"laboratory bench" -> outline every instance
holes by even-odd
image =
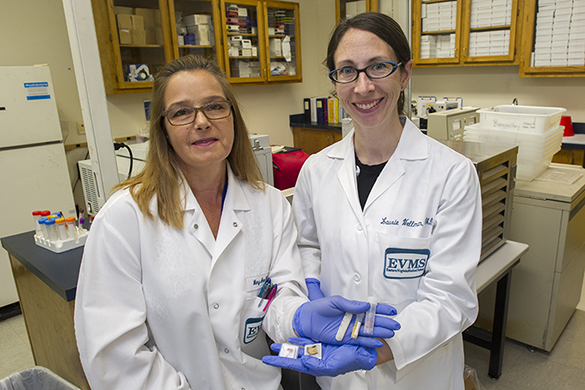
[[[577,165],[581,166],[585,168],[585,123],[573,123],[573,128],[575,135],[562,138],[562,149],[553,156],[553,162],[558,163]]]
[[[74,322],[73,318],[77,280],[83,252],[83,247],[60,253],[56,253],[35,245],[33,231],[6,237],[1,239],[2,246],[8,253],[19,297],[20,304],[27,330],[34,359],[36,365],[46,367],[64,379],[84,390],[90,390],[82,368],[78,353],[74,330]]]

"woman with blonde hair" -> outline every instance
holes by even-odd
[[[211,389],[246,388],[278,389],[281,370],[263,364],[260,359],[269,352],[264,330],[275,340],[284,341],[295,334],[292,328],[292,317],[298,307],[308,300],[289,203],[278,190],[264,184],[249,142],[247,130],[231,87],[225,75],[216,64],[201,57],[187,56],[165,65],[154,82],[149,152],[144,171],[114,187],[116,191],[96,216],[85,249],[78,283],[75,316],[76,335],[81,359],[91,389]],[[274,298],[259,294],[263,286],[274,289]]]

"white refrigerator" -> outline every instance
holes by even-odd
[[[25,66],[21,67],[0,67],[0,238],[33,230],[35,227],[32,212],[38,210],[62,211],[65,216],[75,216],[75,207],[51,76],[49,66]],[[18,298],[7,252],[0,247],[0,307],[17,302]]]

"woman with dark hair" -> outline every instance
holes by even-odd
[[[351,302],[339,297],[331,297],[316,304],[308,301],[291,208],[281,192],[263,182],[252,151],[246,128],[231,86],[222,70],[214,63],[198,56],[186,56],[165,65],[158,74],[153,88],[149,154],[142,172],[116,186],[115,192],[95,218],[84,252],[77,289],[75,316],[76,336],[82,364],[91,389],[278,389],[280,385],[280,370],[262,363],[261,358],[269,352],[264,331],[274,340],[282,342],[295,335],[327,340],[332,337],[322,330],[328,327],[336,330],[346,311],[365,312],[370,305],[366,302]],[[353,340],[354,344],[381,345],[374,337],[390,337],[390,333],[378,328],[374,335],[354,340],[347,336],[339,343]]]
[[[397,23],[388,16],[378,13],[363,13],[340,23],[333,33],[328,48],[326,64],[338,98],[353,120],[354,129],[344,139],[312,156],[304,163],[295,188],[293,210],[299,234],[298,242],[311,299],[340,295],[348,299],[365,300],[371,297],[396,308],[398,314],[393,318],[402,326],[393,338],[383,339],[383,346],[376,349],[376,367],[368,371],[353,372],[333,378],[319,376],[318,381],[323,389],[378,389],[441,390],[464,389],[464,364],[462,331],[473,323],[478,312],[475,285],[475,271],[480,257],[482,221],[481,199],[478,179],[474,166],[470,160],[423,134],[403,113],[404,91],[408,84],[413,65],[407,40]]]

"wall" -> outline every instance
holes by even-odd
[[[434,96],[440,99],[446,96],[451,97],[462,97],[464,106],[474,106],[483,108],[512,103],[513,99],[517,98],[520,105],[526,105],[562,107],[567,109],[566,115],[571,115],[573,122],[585,122],[585,77],[561,77],[545,78],[537,77],[527,78],[518,76],[518,66],[470,66],[466,67],[414,68],[412,78],[412,95],[414,100],[418,96]]]

